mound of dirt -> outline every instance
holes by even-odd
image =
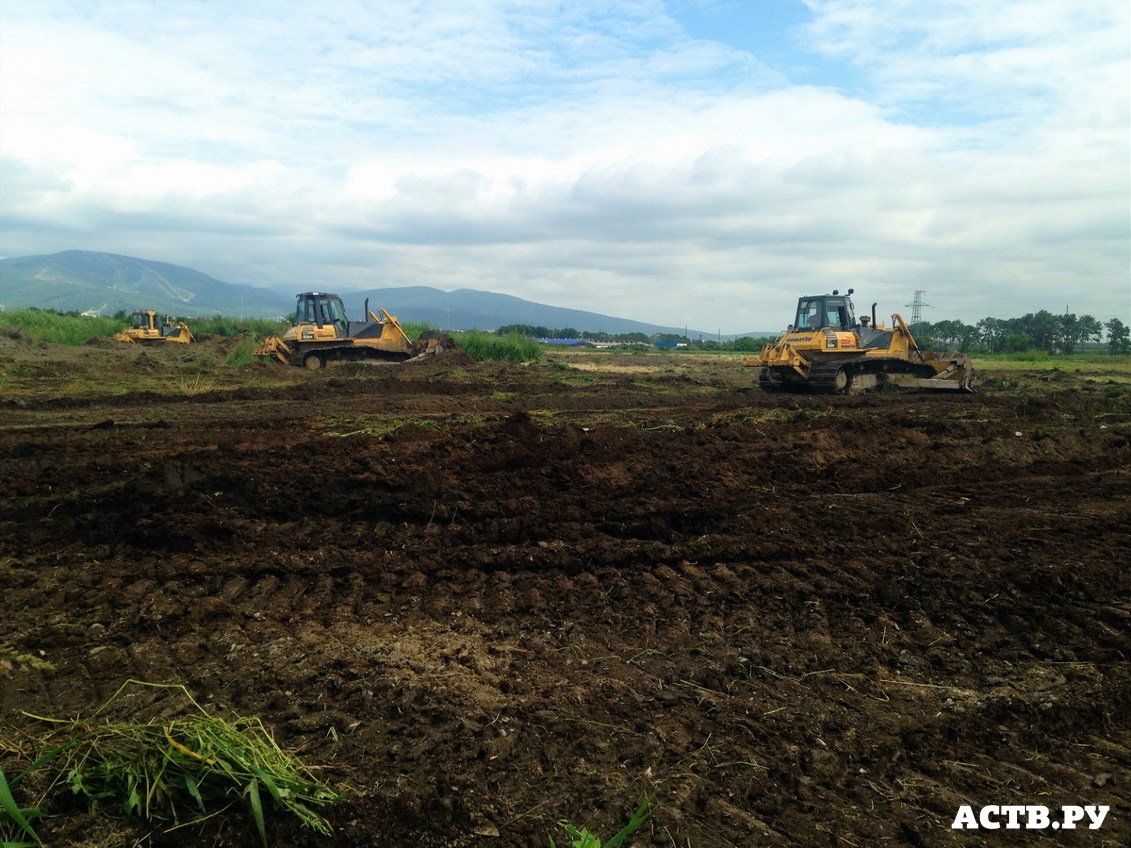
[[[418,356],[405,361],[402,365],[411,368],[414,373],[427,372],[441,372],[452,369],[465,369],[474,368],[479,364],[466,353],[458,348],[446,349],[440,353]]]
[[[0,345],[4,345],[16,343],[26,345],[32,344],[31,338],[20,328],[12,325],[4,325],[0,324]]]
[[[194,337],[194,342],[186,347],[199,351],[208,351],[222,360],[231,354],[248,336],[244,335],[224,336],[212,334],[201,334]]]

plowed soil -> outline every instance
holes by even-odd
[[[660,806],[629,846],[1131,845],[1131,384],[1083,372],[983,373],[976,396],[768,397],[736,359],[669,355],[555,355],[539,365],[477,365],[457,354],[399,366],[335,366],[316,373],[268,366],[222,367],[197,350],[34,347],[15,341],[0,350],[5,389],[0,401],[0,645],[50,664],[0,663],[0,764],[10,775],[27,764],[42,716],[90,716],[128,679],[181,684],[216,714],[256,715],[346,797],[326,810],[335,835],[323,838],[281,813],[267,818],[274,846],[539,846],[567,844],[562,819],[610,837],[651,792]],[[178,830],[94,815],[58,797],[38,829],[54,845],[252,846],[258,839],[249,817],[236,810]],[[1101,830],[964,832],[950,829],[961,804],[1110,805]]]

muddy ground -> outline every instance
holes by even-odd
[[[258,716],[346,797],[326,810],[335,834],[324,838],[280,814],[267,819],[274,846],[542,846],[568,843],[558,821],[584,825],[608,838],[651,792],[660,806],[630,846],[1127,845],[1131,837],[1131,383],[1098,374],[984,372],[976,396],[768,397],[734,358],[555,355],[539,365],[481,365],[456,356],[400,366],[335,366],[318,373],[256,365],[225,369],[199,350],[40,347],[9,339],[0,350],[0,587],[0,645],[51,665],[0,664],[0,766],[11,774],[27,763],[43,724],[27,716],[88,717],[128,679],[183,684],[215,714]],[[91,815],[55,796],[39,829],[49,845],[256,845],[251,818],[237,810],[179,830]],[[961,804],[1110,805],[1100,831],[953,832]]]

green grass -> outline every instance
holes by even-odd
[[[8,675],[11,671],[32,669],[39,670],[54,670],[54,664],[33,655],[20,652],[10,646],[0,643],[0,679]]]
[[[34,343],[45,342],[58,344],[79,345],[96,336],[110,336],[124,328],[126,323],[109,316],[85,317],[32,309],[0,312],[0,334],[15,338],[23,337]]]
[[[439,328],[435,327],[430,322],[425,321],[421,322],[409,322],[401,323],[401,326],[408,338],[413,339],[418,339],[426,333],[439,331]]]
[[[330,834],[329,823],[312,809],[341,799],[293,755],[278,746],[270,732],[258,718],[233,716],[226,718],[211,715],[196,702],[183,686],[146,683],[130,679],[88,719],[62,720],[32,716],[53,725],[37,742],[43,754],[22,773],[0,787],[0,810],[26,835],[33,835],[27,813],[35,809],[18,806],[12,792],[28,774],[44,767],[55,774],[46,795],[65,789],[85,799],[92,811],[178,826],[207,818],[235,806],[247,808],[265,846],[267,842],[265,818],[270,807],[294,814],[304,825],[324,834]],[[130,722],[97,720],[131,684],[183,695],[192,709],[182,718]]]
[[[500,336],[482,331],[469,331],[458,333],[452,333],[452,337],[461,350],[477,361],[538,362],[542,356],[542,347],[530,338],[516,334]]]
[[[565,831],[570,840],[568,848],[620,848],[626,839],[638,830],[653,814],[655,807],[654,794],[649,796],[642,802],[633,815],[629,823],[608,840],[603,842],[597,835],[583,827],[578,827],[566,821],[559,822],[559,826]],[[557,844],[551,835],[549,842],[550,848],[557,848]]]
[[[216,381],[204,375],[205,373],[201,372],[192,376],[185,376],[177,379],[175,385],[180,393],[189,396],[194,396],[214,391],[217,387]]]
[[[459,425],[467,425],[480,426],[485,424],[492,419],[489,415],[480,413],[458,413],[451,418],[451,423]]]
[[[236,346],[228,355],[225,360],[225,365],[236,367],[254,363],[259,360],[253,355],[253,351],[257,348],[259,343],[257,339],[262,337],[257,337],[250,334],[244,334],[239,340]]]
[[[4,848],[23,848],[23,846],[42,845],[42,842],[31,825],[32,821],[43,814],[36,808],[21,807],[15,799],[4,771],[0,769],[0,845]],[[26,836],[33,842],[15,841]]]
[[[71,313],[61,313],[45,310],[27,309],[0,312],[0,333],[13,337],[22,336],[34,343],[45,342],[58,344],[81,345],[93,337],[108,337],[128,326],[128,319],[111,316],[87,317]],[[286,322],[256,318],[238,319],[221,315],[205,318],[184,318],[185,322],[195,336],[211,335],[225,337],[244,335],[252,339],[260,339],[268,335],[282,333],[288,326]]]
[[[1097,353],[1050,355],[1042,351],[1030,351],[1022,353],[1000,354],[978,354],[973,357],[975,368],[990,370],[1050,370],[1055,369],[1072,372],[1083,371],[1098,371],[1120,373],[1131,375],[1131,357],[1120,357]]]
[[[1122,384],[1131,383],[1131,357],[1115,357],[1098,354],[1077,354],[1050,356],[1043,354],[1035,358],[1025,354],[1004,354],[975,357],[974,365],[979,381],[986,387],[1009,388],[1017,378],[1000,376],[1023,372],[1044,372],[1051,375],[1056,373],[1087,376]]]
[[[207,318],[189,318],[183,319],[194,335],[213,335],[227,338],[243,334],[253,339],[261,339],[273,334],[282,334],[290,326],[286,321],[256,318],[239,319],[223,315],[218,315]]]

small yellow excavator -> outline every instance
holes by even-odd
[[[938,354],[921,350],[900,314],[893,314],[891,327],[877,323],[874,303],[870,320],[866,315],[856,320],[850,288],[845,296],[834,290],[831,294],[800,297],[794,322],[777,342],[765,346],[759,357],[746,359],[743,365],[759,368],[759,385],[767,392],[787,391],[832,394],[861,393],[888,387],[914,390],[974,392],[975,376],[972,362],[967,355],[959,353]]]
[[[432,335],[414,341],[410,339],[396,318],[381,308],[378,315],[368,310],[366,302],[367,321],[357,322],[348,320],[341,298],[337,295],[319,292],[307,292],[297,295],[296,322],[281,337],[273,335],[267,338],[254,353],[262,361],[276,361],[315,370],[334,360],[359,361],[363,360],[401,362],[420,355],[441,352],[445,346],[445,337]]]
[[[127,343],[173,343],[186,344],[194,341],[194,337],[186,324],[168,316],[159,319],[155,310],[134,310],[130,317],[130,326],[114,335],[115,340]]]

